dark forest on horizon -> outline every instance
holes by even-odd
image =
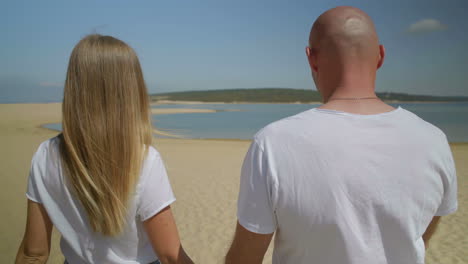
[[[283,88],[257,88],[253,89],[234,89],[218,90],[188,91],[152,94],[150,97],[153,102],[164,100],[173,101],[187,101],[212,102],[217,102],[232,103],[236,102],[257,103],[301,103],[318,102],[322,100],[319,92],[311,90]],[[468,97],[456,96],[442,96],[418,95],[402,93],[384,92],[376,92],[377,96],[384,101],[421,102],[468,102]]]

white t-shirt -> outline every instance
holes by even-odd
[[[370,263],[415,264],[424,263],[425,249],[422,236],[433,217],[453,213],[457,208],[457,189],[455,168],[450,148],[443,132],[406,110],[399,108],[390,112],[372,115],[362,115],[319,109],[312,109],[288,118],[272,123],[257,133],[245,159],[242,171],[238,204],[238,219],[240,224],[251,232],[265,234],[276,232],[274,244],[273,263],[365,264]]]
[[[70,264],[87,263],[149,263],[158,259],[143,227],[142,222],[150,218],[175,201],[174,197],[162,159],[156,149],[150,147],[137,185],[135,194],[128,212],[128,222],[122,233],[116,237],[108,237],[92,231],[86,213],[79,200],[74,197],[71,185],[67,184],[68,179],[62,172],[61,160],[59,152],[60,139],[56,137],[42,143],[33,157],[28,183],[27,194],[28,199],[43,204],[51,220],[62,236],[60,244],[63,255]]]

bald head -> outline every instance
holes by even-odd
[[[379,43],[373,22],[369,16],[361,10],[353,7],[341,6],[329,10],[319,16],[313,25],[309,39],[309,46],[318,52],[323,52],[341,56],[338,59],[351,56],[362,59],[378,55],[379,47]]]
[[[314,81],[325,102],[334,94],[351,94],[355,97],[361,95],[370,95],[374,94],[376,73],[377,69],[382,65],[385,55],[385,50],[379,42],[375,27],[370,17],[364,12],[357,8],[345,6],[341,6],[329,10],[318,17],[312,27],[309,39],[309,45],[306,50]]]

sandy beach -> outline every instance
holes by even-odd
[[[250,142],[249,141],[219,140],[155,139],[155,146],[163,156],[177,200],[173,205],[178,227],[186,250],[197,263],[221,263],[232,238],[236,220],[236,204],[241,164]],[[0,176],[3,189],[0,193],[0,207],[3,214],[0,223],[0,232],[2,239],[0,243],[0,263],[13,263],[16,252],[23,235],[26,215],[26,183],[32,155],[41,142],[56,135],[57,131],[47,130],[40,125],[60,122],[60,103],[51,104],[0,104],[0,138],[1,142],[0,157]],[[443,218],[438,230],[432,239],[427,255],[427,264],[449,264],[468,263],[468,166],[468,144],[451,144],[457,167],[459,190],[459,209],[457,213]],[[48,263],[63,263],[63,257],[58,246],[59,236],[55,231],[53,238],[51,255]],[[213,111],[208,109],[159,109],[153,110],[155,114],[167,114],[185,112],[209,113]],[[271,263],[271,246],[264,262]]]

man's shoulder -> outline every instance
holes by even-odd
[[[418,128],[423,134],[444,140],[446,140],[446,136],[445,134],[440,128],[433,124],[425,120],[416,114],[408,110],[404,109],[402,109],[403,114],[406,115],[407,119],[407,125],[410,126],[414,126],[414,128]],[[417,132],[416,130],[413,132]]]
[[[290,136],[294,134],[296,130],[305,126],[309,126],[314,123],[310,122],[314,115],[314,109],[310,109],[305,111],[304,111],[297,114],[280,119],[269,124],[264,127],[257,132],[254,137],[254,140],[258,141],[262,141],[268,138],[274,138],[279,137]]]
[[[298,131],[314,131],[313,134],[320,134],[327,133],[326,128],[332,123],[334,124],[341,123],[342,119],[340,118],[335,118],[339,115],[326,115],[322,114],[314,108],[276,121],[269,124],[257,132],[253,139],[257,142],[262,142],[266,140],[283,140],[287,137],[293,137],[298,134]],[[386,123],[385,125],[392,124],[400,130],[404,130],[411,134],[417,134],[423,139],[431,140],[431,142],[438,141],[442,143],[447,141],[445,133],[436,126],[426,121],[414,113],[400,107],[392,115],[388,115],[390,123]]]

